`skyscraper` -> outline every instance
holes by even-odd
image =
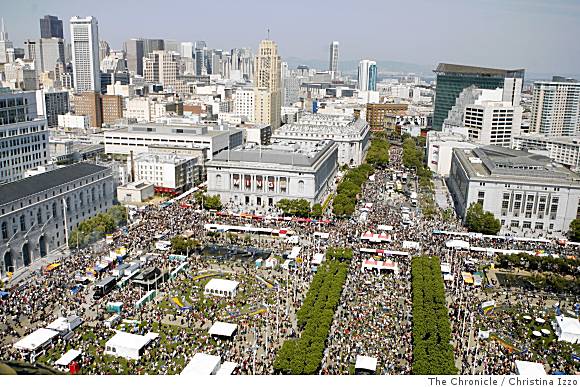
[[[360,60],[358,68],[358,89],[361,91],[376,91],[377,73],[377,67],[375,61],[367,60]]]
[[[9,61],[8,50],[13,48],[13,45],[11,41],[9,41],[8,34],[5,28],[4,20],[2,17],[1,21],[0,38],[0,63],[8,63]]]
[[[258,53],[255,58],[254,91],[255,89],[255,111],[254,118],[257,123],[270,124],[273,131],[280,126],[281,118],[281,92],[280,88],[281,72],[281,60],[278,54],[276,43],[270,40],[262,40],[260,43]]]
[[[55,16],[47,15],[40,19],[41,38],[57,38],[64,39],[63,30],[63,25],[62,21]]]
[[[559,77],[553,77],[552,81],[538,81],[534,83],[533,95],[532,112],[530,127],[530,131],[539,133],[548,136],[575,136],[580,134],[580,82],[576,80]]]
[[[155,83],[159,83],[166,87],[175,86],[178,73],[179,59],[179,54],[174,52],[164,51],[154,51],[148,55],[148,57],[144,59],[144,78],[146,82]]]
[[[128,70],[134,74],[143,75],[143,68],[144,46],[144,39],[131,39],[126,42],[126,50],[127,66]]]
[[[52,79],[54,79],[56,66],[60,63],[65,64],[65,56],[64,39],[55,37],[51,38],[41,38],[38,43],[40,51],[40,64],[37,57],[37,62],[36,69],[45,72],[52,72]]]
[[[103,40],[99,42],[99,63],[107,56],[110,54],[110,46],[108,42]]]
[[[492,89],[501,88],[511,90],[512,100],[514,105],[519,104],[525,69],[510,70],[476,67],[470,66],[440,63],[435,71],[437,78],[433,120],[433,129],[442,130],[443,122],[447,117],[448,113],[455,104],[456,99],[463,90],[470,86],[474,86],[484,89]],[[509,85],[504,85],[506,79],[510,79]]]
[[[333,79],[335,78],[338,70],[339,45],[339,41],[333,41],[330,45],[329,71],[330,71]]]
[[[70,19],[73,72],[74,85],[76,92],[93,91],[100,91],[99,49],[98,24],[97,19],[91,16],[83,18],[75,16]]]

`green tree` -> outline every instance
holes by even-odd
[[[570,229],[569,233],[570,237],[571,240],[576,242],[580,241],[580,218],[577,218],[572,221],[570,225]]]
[[[220,195],[215,194],[217,195],[204,195],[203,203],[203,207],[208,210],[219,210],[223,207],[222,206]]]
[[[314,218],[318,218],[322,217],[323,213],[322,206],[320,203],[315,203],[312,208],[311,215]]]
[[[483,207],[480,203],[476,202],[470,205],[467,211],[465,223],[469,231],[493,235],[497,234],[501,228],[501,223],[490,211],[484,212]]]

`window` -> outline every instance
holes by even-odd
[[[37,222],[40,226],[43,223],[42,214],[41,210],[39,209],[38,208],[37,215]]]
[[[299,180],[298,183],[298,192],[300,193],[304,193],[304,190],[305,184],[303,180]]]
[[[524,221],[523,224],[523,228],[526,229],[530,229],[531,227],[531,222],[527,221]]]
[[[519,221],[513,220],[512,220],[510,224],[511,227],[519,227]]]
[[[22,231],[26,231],[26,224],[25,217],[26,216],[22,215],[20,217],[20,230]]]
[[[535,229],[543,229],[544,225],[543,227],[543,223],[539,222],[538,221],[535,225]]]
[[[7,222],[3,222],[1,226],[2,239],[8,239],[8,229]]]
[[[57,216],[57,206],[56,202],[53,202],[52,207],[52,215],[55,219]]]
[[[221,188],[222,186],[222,177],[219,173],[217,176],[216,174],[216,187]]]

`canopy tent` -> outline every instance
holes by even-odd
[[[363,261],[361,269],[363,270],[369,270],[376,269],[380,272],[383,270],[389,270],[398,273],[399,269],[397,263],[389,260],[385,261],[377,261],[373,259]]]
[[[23,338],[17,342],[13,346],[17,349],[23,351],[33,351],[39,348],[41,348],[50,343],[60,333],[51,329],[43,328],[39,328],[33,332]]]
[[[366,231],[368,232],[363,233],[360,238],[362,240],[366,240],[370,242],[378,243],[383,242],[389,242],[392,240],[391,236],[386,234],[385,232],[378,233],[373,233],[370,231]]]
[[[523,376],[546,376],[547,374],[542,363],[531,362],[525,361],[515,360],[517,374]]]
[[[104,353],[129,359],[139,360],[142,354],[142,349],[148,345],[152,341],[158,338],[159,334],[151,332],[143,336],[125,332],[117,331],[117,333],[110,339],[106,342]]]
[[[373,373],[377,372],[376,371],[377,363],[377,358],[366,356],[357,355],[356,360],[355,366],[355,370],[358,370],[369,371]]]
[[[288,256],[289,259],[293,259],[295,260],[299,255],[301,251],[301,247],[300,246],[296,246],[292,248],[291,252]]]
[[[576,344],[580,343],[580,323],[577,318],[566,317],[562,315],[558,316],[557,315],[553,324],[554,329],[559,341],[566,341],[571,343]]]
[[[205,295],[213,295],[223,297],[235,297],[240,282],[237,281],[213,278],[205,285],[204,292]]]
[[[360,248],[359,251],[363,253],[371,253],[386,256],[392,255],[397,256],[409,256],[409,252],[396,251],[380,249],[364,248]]]
[[[180,374],[181,375],[216,375],[220,368],[221,357],[202,353],[196,353],[190,362],[186,366]]]
[[[237,330],[237,324],[228,323],[219,321],[216,321],[209,330],[209,334],[213,336],[219,336],[223,337],[232,338]]]
[[[69,364],[82,354],[82,351],[74,349],[71,349],[68,351],[59,358],[55,363],[56,366],[68,367]]]
[[[461,274],[463,279],[465,283],[469,284],[473,284],[474,282],[473,276],[471,273],[467,272],[462,272]]]
[[[391,231],[395,228],[393,226],[389,225],[378,225],[377,228],[378,230],[383,231]]]
[[[469,249],[470,245],[470,243],[462,240],[450,240],[446,242],[446,246],[447,248],[462,249]]]
[[[330,234],[325,232],[314,232],[314,237],[317,237],[323,239],[328,239]]]
[[[45,328],[59,332],[61,334],[65,334],[73,330],[80,325],[82,321],[77,315],[72,315],[68,317],[59,317]]]
[[[220,367],[216,374],[217,375],[232,375],[234,371],[238,368],[238,364],[233,362],[225,361]]]
[[[441,272],[445,274],[446,273],[451,273],[451,265],[448,263],[444,262],[440,264],[441,270]]]
[[[325,257],[324,254],[320,253],[316,253],[312,259],[311,264],[314,265],[319,265],[323,262]]]
[[[403,241],[403,248],[406,249],[411,249],[420,250],[420,245],[418,242],[410,241]]]

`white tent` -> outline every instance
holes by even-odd
[[[393,226],[389,225],[378,225],[377,228],[378,230],[383,231],[391,231],[395,228]]]
[[[72,315],[68,317],[59,317],[45,328],[56,331],[63,335],[73,330],[80,325],[82,321],[77,315]]]
[[[205,295],[211,295],[223,297],[235,297],[239,283],[238,281],[229,280],[223,279],[219,279],[213,278],[205,285],[204,292]]]
[[[217,372],[216,375],[232,375],[238,366],[238,364],[233,362],[231,362],[225,361],[221,366]]]
[[[420,245],[418,242],[410,241],[404,241],[403,244],[403,248],[406,249],[413,249],[418,250],[420,249]]]
[[[329,233],[323,232],[314,232],[314,237],[318,237],[322,239],[328,239],[329,237]]]
[[[325,257],[324,254],[320,253],[316,253],[313,258],[311,262],[312,265],[319,265],[323,262]]]
[[[237,328],[237,324],[227,323],[219,321],[216,321],[209,330],[209,334],[218,336],[227,337],[231,338],[234,334]]]
[[[299,255],[301,251],[301,247],[300,246],[296,246],[294,247],[293,247],[291,252],[288,256],[288,259],[292,259],[295,260]]]
[[[13,346],[17,349],[23,351],[27,351],[31,352],[43,347],[51,342],[59,333],[59,332],[49,329],[43,328],[39,328],[30,334],[26,336],[17,342]]]
[[[355,366],[355,370],[364,370],[374,372],[372,373],[376,372],[377,363],[377,359],[373,357],[357,355],[356,360]]]
[[[558,316],[557,315],[553,324],[554,329],[559,341],[566,341],[575,344],[580,342],[580,321],[576,318],[566,317],[562,315]]]
[[[221,358],[218,356],[201,353],[196,353],[192,359],[183,370],[179,375],[197,375],[201,376],[206,375],[216,375],[220,367]]]
[[[106,342],[104,353],[129,359],[140,359],[143,348],[147,346],[152,341],[160,336],[156,333],[148,333],[144,336],[118,331],[111,339]]]
[[[516,366],[517,374],[523,376],[546,376],[547,374],[542,363],[538,363],[525,361],[516,360],[515,362]]]
[[[71,349],[64,354],[63,354],[61,358],[58,359],[55,363],[56,366],[59,366],[66,367],[73,361],[82,354],[82,351],[74,349]]]
[[[464,249],[469,249],[470,245],[469,242],[468,242],[461,240],[450,240],[446,242],[446,246],[447,248]]]

